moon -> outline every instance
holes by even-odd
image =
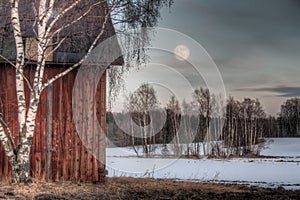
[[[175,49],[174,50],[174,51],[176,58],[177,59],[181,61],[188,59],[190,55],[190,51],[188,47],[186,45],[180,44],[182,45],[177,45]]]

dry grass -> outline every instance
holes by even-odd
[[[108,178],[106,184],[99,185],[87,183],[73,183],[69,182],[57,183],[48,183],[36,181],[30,185],[18,184],[0,183],[0,199],[242,199],[246,198],[257,199],[274,199],[278,198],[285,199],[300,199],[300,191],[287,191],[283,189],[272,190],[253,187],[249,187],[237,185],[228,185],[205,183],[179,182],[172,180],[137,179],[131,178]]]
[[[242,158],[253,158],[253,159],[257,158],[272,159],[282,158],[282,155],[281,157],[279,156],[272,156],[256,155],[250,154],[248,155],[240,156],[234,155],[222,156],[210,155],[206,158],[211,159],[227,159]]]

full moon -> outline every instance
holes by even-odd
[[[188,59],[189,55],[190,55],[190,51],[188,47],[184,45],[180,44],[182,45],[177,45],[175,49],[174,50],[174,51],[176,58],[177,59],[181,61]]]

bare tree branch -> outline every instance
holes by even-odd
[[[9,138],[11,142],[14,149],[16,149],[16,147],[13,136],[12,137],[12,133],[10,129],[7,124],[3,121],[2,117],[0,117],[0,122],[4,127],[7,131],[8,135]],[[0,112],[0,116],[3,116],[2,112],[1,114]]]
[[[46,3],[48,2],[45,0],[44,1],[40,1],[38,12],[38,24],[37,22],[38,28],[38,35],[37,40],[38,38],[37,58],[37,66],[35,74],[33,83],[33,87],[35,91],[35,93],[39,93],[40,87],[44,72],[45,62],[45,52],[47,44],[47,37],[45,37],[46,33],[46,27],[49,20],[52,15],[54,4],[54,0],[50,0],[49,4],[49,8],[48,9]],[[30,97],[33,98],[33,96]]]
[[[68,37],[65,37],[62,39],[57,43],[56,44],[56,46],[47,54],[46,53],[45,59],[46,59],[56,51],[62,44],[67,38]],[[54,43],[53,45],[50,46],[52,46],[55,45]]]
[[[59,20],[66,14],[70,11],[81,2],[83,1],[81,0],[76,0],[75,2],[70,5],[70,6],[63,10],[63,12],[59,13],[57,17],[50,23],[46,32],[45,37],[48,37],[50,32],[54,26],[57,22]]]
[[[107,23],[109,18],[109,13],[111,12],[106,12],[105,20],[104,21],[102,25],[102,27],[100,32],[95,39],[89,49],[85,55],[80,61],[69,68],[63,72],[57,75],[50,79],[45,83],[43,85],[41,88],[41,91],[47,87],[47,86],[51,84],[56,80],[66,75],[71,71],[81,65],[88,57],[99,40],[103,35],[105,31],[105,27]]]
[[[53,13],[55,0],[50,0],[49,5],[50,6],[46,9],[45,10],[44,17],[43,21],[44,19],[45,23],[48,23],[49,19],[52,17]]]
[[[4,130],[3,125],[3,116],[0,112],[0,140],[2,144],[4,150],[6,154],[9,161],[12,165],[13,166],[16,161],[16,158],[14,153],[16,149],[14,147],[12,143],[7,136]]]
[[[16,73],[20,73],[20,74],[24,79],[26,82],[29,89],[32,90],[32,87],[29,81],[23,73],[21,73],[19,69],[17,69],[16,65],[12,62],[0,54],[0,57],[3,59],[12,66],[16,69]]]
[[[92,9],[96,6],[105,2],[106,1],[102,1],[98,2],[90,6],[89,9],[76,19],[74,20],[70,23],[66,25],[61,27],[52,33],[50,37],[52,38],[53,37],[57,34],[58,34],[63,30],[75,24],[88,15]]]

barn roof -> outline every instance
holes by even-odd
[[[51,38],[53,44],[55,44],[64,37],[65,39],[64,43],[47,58],[47,64],[70,64],[78,62],[81,59],[92,43],[94,39],[101,29],[104,22],[105,12],[107,4],[104,0],[103,3],[94,6],[87,16],[58,34]],[[20,1],[20,15],[22,34],[26,51],[25,57],[28,62],[34,62],[36,59],[36,47],[35,30],[33,29],[34,21],[34,14],[31,3],[31,0]],[[8,0],[0,0],[0,54],[10,60],[15,61],[16,53],[10,17],[10,6]],[[79,17],[88,9],[97,2],[100,0],[86,0],[81,3],[71,12],[64,16],[63,20],[58,20],[57,25],[54,30],[60,27],[65,26]],[[52,17],[53,19],[69,5],[75,1],[73,0],[66,0],[64,1],[57,1]],[[107,25],[105,26],[104,33],[99,42],[99,43],[115,35],[115,31],[111,19],[109,19]],[[124,63],[122,55],[111,64],[114,65],[121,65]],[[121,52],[119,45],[114,45],[114,51]],[[49,47],[47,51],[50,53],[53,47]]]

